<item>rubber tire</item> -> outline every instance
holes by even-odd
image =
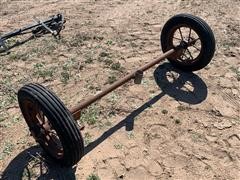
[[[186,71],[194,71],[199,70],[203,68],[209,64],[214,54],[215,50],[215,40],[214,35],[211,29],[205,21],[198,17],[194,16],[190,14],[178,14],[169,19],[164,26],[162,30],[160,38],[163,53],[164,52],[165,52],[173,48],[174,47],[170,47],[171,35],[171,30],[175,27],[181,25],[187,26],[192,28],[198,35],[200,39],[202,42],[201,51],[196,61],[190,64],[185,64],[170,58],[168,58],[172,65],[181,70]]]
[[[74,165],[80,161],[84,154],[84,146],[83,139],[77,125],[68,109],[64,105],[58,97],[52,92],[46,88],[41,85],[37,84],[27,84],[21,88],[18,92],[18,100],[20,108],[25,119],[25,121],[28,116],[28,109],[25,109],[23,105],[24,101],[29,100],[34,103],[37,103],[41,110],[50,122],[53,128],[57,133],[62,144],[63,148],[63,152],[64,152],[62,157],[58,159],[54,157],[42,146],[41,147],[45,150],[47,154],[51,157],[57,162],[64,166],[68,167]]]

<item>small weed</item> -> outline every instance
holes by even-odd
[[[107,52],[104,52],[104,51],[100,53],[99,56],[99,57],[103,57],[101,58],[105,57],[109,57],[111,55]]]
[[[108,112],[108,117],[111,117],[116,115],[116,112],[113,110],[112,110]]]
[[[102,47],[101,45],[97,45],[93,48],[97,49],[101,49],[100,48],[102,49]]]
[[[143,78],[142,81],[142,85],[145,87],[149,87],[149,80],[145,78]]]
[[[26,167],[23,172],[21,179],[24,180],[35,179],[39,179],[37,177],[39,176],[38,172],[35,172],[35,169],[31,167],[29,168],[30,167]]]
[[[100,113],[98,107],[95,105],[93,105],[87,108],[88,109],[83,110],[81,115],[80,120],[83,124],[85,121],[88,125],[92,125],[96,124],[98,118]]]
[[[102,89],[99,87],[95,86],[91,84],[88,84],[83,87],[87,88],[92,91],[94,90],[95,91],[100,91]]]
[[[86,56],[86,60],[84,62],[88,64],[91,64],[93,61],[94,60],[92,56],[91,55],[87,55],[89,56]]]
[[[162,114],[168,114],[168,111],[164,109],[160,112],[162,112]]]
[[[112,65],[110,64],[113,64],[113,60],[109,58],[107,58],[104,60],[104,64],[108,67]]]
[[[177,107],[178,111],[183,111],[189,109],[188,107],[181,105]]]
[[[123,147],[123,145],[121,144],[115,144],[114,147],[116,149],[122,149]]]
[[[85,61],[83,61],[87,64],[89,64],[93,63],[94,59],[95,59],[94,56],[96,53],[95,51],[90,51],[86,52],[85,56],[84,54]]]
[[[119,70],[121,67],[121,65],[118,61],[117,63],[113,63],[111,66],[111,69],[114,70]]]
[[[69,47],[80,47],[85,45],[85,41],[88,41],[92,39],[93,38],[89,35],[85,33],[78,33],[80,34],[76,34],[75,36],[68,44]]]
[[[204,136],[201,134],[197,132],[192,132],[191,135],[192,141],[197,142],[203,141],[204,140]]]
[[[17,98],[15,92],[11,91],[10,91],[6,93],[8,96],[6,98],[7,103],[6,104],[10,105],[16,103],[17,102]]]
[[[4,42],[9,45],[11,44],[12,45],[18,43],[19,39],[19,37],[18,39],[15,35],[15,37],[13,37],[9,39],[8,39]]]
[[[20,138],[17,142],[16,144],[20,144],[25,145],[27,144],[27,139],[25,138]]]
[[[14,116],[12,120],[12,123],[17,123],[21,121],[19,120],[21,120],[19,116]]]
[[[237,80],[240,81],[240,72],[237,68],[232,66],[230,69],[235,73],[236,73],[237,77]]]
[[[0,108],[3,108],[12,104],[16,103],[17,100],[16,95],[17,92],[16,92],[15,88],[12,83],[12,79],[9,77],[4,77],[2,81],[0,81],[0,90],[1,88],[0,94],[2,94],[3,95],[0,100]]]
[[[99,54],[98,59],[99,60],[97,61],[102,62],[108,67],[109,67],[113,64],[112,55],[108,52],[103,51]]]
[[[42,160],[42,158],[39,154],[38,156],[32,156],[31,158],[26,165],[23,171],[21,179],[24,180],[35,179],[39,179],[38,177],[42,175],[47,173],[48,169],[47,168]]]
[[[7,127],[11,124],[10,123],[9,121],[4,121],[7,120],[9,118],[9,114],[5,111],[0,111],[0,127]]]
[[[116,104],[119,99],[119,96],[115,93],[114,92],[112,93],[111,94],[108,98],[108,101],[112,104]]]
[[[114,45],[114,42],[111,40],[109,40],[105,43],[109,46]]]
[[[113,60],[111,59],[112,57],[110,53],[104,51],[100,53],[98,59],[99,62],[104,62],[105,65],[109,67],[112,63],[113,65]]]
[[[10,53],[9,58],[9,59],[14,61],[18,60],[22,60],[25,61],[29,58],[29,54],[27,53],[22,53],[22,54],[15,52],[17,53]]]
[[[1,154],[0,152],[0,160],[3,160],[4,158],[12,153],[14,149],[14,144],[13,144],[9,142],[5,142],[3,151],[2,152]]]
[[[90,143],[91,143],[92,134],[91,136],[91,134],[87,132],[87,133],[84,134],[84,144],[87,145]]]
[[[55,49],[56,51],[57,45],[60,41],[59,40],[55,40],[51,38],[50,39],[45,37],[44,39],[43,37],[41,44],[35,45],[33,44],[29,46],[29,50],[27,52],[28,55],[31,56],[35,56],[40,58],[41,57],[44,55],[52,55],[54,51]]]
[[[150,95],[151,94],[154,94],[155,92],[155,90],[149,90]]]
[[[111,64],[111,69],[114,70],[122,72],[124,69],[118,61],[117,63],[115,63]]]
[[[95,174],[92,173],[92,174],[88,176],[86,180],[101,180],[99,176]]]
[[[139,47],[137,46],[139,45],[134,42],[130,42],[130,46],[134,48]]]
[[[43,53],[48,54],[48,55],[52,53],[57,47],[58,43],[59,43],[57,39],[53,39],[51,38],[49,39],[43,39],[44,41],[43,49]],[[40,55],[41,57],[41,51],[38,55],[38,56]]]
[[[65,63],[64,63],[62,67],[61,78],[60,77],[61,81],[62,82],[65,84],[67,84],[70,79],[71,75],[71,71],[74,65],[75,61],[75,60],[76,59],[72,58],[70,59]]]
[[[112,75],[110,77],[109,75],[107,82],[108,84],[112,84],[117,80],[116,76]]]
[[[101,36],[93,36],[93,39],[98,41],[98,42],[103,40],[105,38]]]
[[[96,88],[94,87],[96,86],[90,85],[86,87],[90,90],[94,90]]]
[[[62,71],[64,72],[61,72],[61,82],[64,82],[62,83],[67,84],[70,78],[70,74],[66,71]]]
[[[128,139],[134,139],[135,137],[133,132],[131,131],[129,132],[128,133]]]
[[[44,80],[49,79],[51,79],[53,76],[55,69],[53,68],[48,68],[42,63],[36,63],[34,66],[34,71],[33,75],[37,77],[38,78],[43,78]]]
[[[6,120],[5,119],[5,118],[1,116],[1,112],[0,115],[0,123]]]

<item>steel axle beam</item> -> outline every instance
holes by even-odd
[[[81,114],[81,110],[85,108],[91,104],[98,100],[109,93],[127,82],[135,78],[137,73],[139,72],[143,72],[147,70],[153,66],[159,63],[169,56],[181,53],[182,49],[181,47],[179,48],[172,49],[166,52],[156,59],[144,65],[138,69],[122,78],[123,79],[120,79],[108,87],[102,90],[101,92],[94,96],[87,98],[89,99],[84,100],[77,105],[69,109],[73,116],[75,120],[77,120],[79,119]]]

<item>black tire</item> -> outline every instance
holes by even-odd
[[[162,51],[165,52],[171,49],[176,47],[173,42],[175,38],[174,36],[177,31],[181,31],[181,28],[189,28],[189,34],[188,41],[191,39],[190,34],[194,32],[199,38],[193,43],[197,43],[198,39],[200,40],[201,49],[198,49],[199,53],[199,55],[198,53],[194,59],[193,56],[188,53],[190,58],[185,58],[188,60],[184,60],[180,57],[169,57],[168,59],[172,64],[174,66],[184,71],[194,71],[199,70],[203,68],[209,64],[214,54],[215,50],[215,40],[214,35],[211,29],[205,21],[198,17],[188,14],[178,14],[169,19],[163,27],[160,39],[162,48]],[[182,38],[183,40],[182,32],[180,32],[181,37],[180,42]]]
[[[68,109],[64,105],[58,97],[52,92],[46,88],[41,85],[37,84],[29,84],[22,87],[18,92],[18,100],[20,108],[32,134],[35,139],[41,146],[45,150],[47,154],[57,162],[64,166],[72,166],[79,162],[84,154],[84,146],[83,139],[77,125]]]

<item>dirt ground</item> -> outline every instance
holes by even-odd
[[[54,14],[61,12],[66,16],[65,28],[61,33],[62,37],[59,41],[49,35],[29,41],[22,45],[12,49],[10,54],[0,54],[0,179],[100,179],[104,180],[113,179],[141,179],[145,180],[158,179],[240,179],[240,32],[240,0],[223,1],[197,0],[97,0],[40,0],[36,1],[14,0],[0,0],[0,33],[2,34],[33,22],[32,17],[36,16],[43,19]],[[86,154],[74,168],[64,168],[50,161],[44,162],[41,148],[38,147],[32,137],[18,107],[16,92],[23,85],[30,82],[36,82],[48,87],[58,95],[67,107],[71,107],[83,99],[97,93],[120,77],[159,56],[161,52],[159,37],[163,25],[169,18],[178,13],[189,13],[201,17],[209,24],[213,31],[216,39],[216,53],[210,64],[202,70],[192,73],[184,73],[172,68],[168,61],[145,72],[142,85],[137,85],[131,82],[119,88],[85,110],[79,122],[87,127],[82,131],[86,147]],[[134,129],[130,132],[125,130],[129,122],[134,122]],[[176,76],[178,80],[174,82],[170,75]]]

